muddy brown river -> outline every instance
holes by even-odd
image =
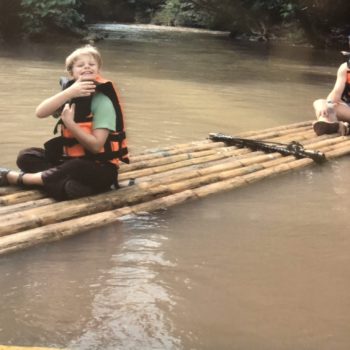
[[[348,350],[350,342],[350,236],[348,227],[350,200],[350,158],[346,156],[327,163],[258,182],[246,187],[187,203],[164,211],[126,218],[120,223],[62,241],[40,246],[0,258],[0,344],[91,350],[143,349],[254,350]],[[241,43],[232,41],[223,33],[161,29],[153,26],[112,25],[99,25],[98,29],[109,34],[107,39],[98,43],[104,61],[103,74],[117,83],[122,97],[131,152],[136,153],[145,149],[204,139],[211,131],[232,134],[313,119],[312,102],[315,98],[325,97],[332,87],[341,57],[338,52],[260,43]],[[15,167],[15,157],[19,150],[28,146],[39,146],[52,135],[55,119],[39,120],[34,117],[35,106],[44,98],[59,90],[59,77],[64,74],[63,62],[67,54],[77,46],[71,42],[3,47],[0,51],[0,76],[3,82],[0,92],[0,123],[1,166]]]

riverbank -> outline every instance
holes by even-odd
[[[308,39],[307,35],[299,26],[294,23],[286,24],[273,27],[266,31],[241,33],[235,33],[228,31],[213,30],[201,28],[197,28],[177,26],[171,26],[155,24],[129,23],[105,23],[93,23],[89,24],[83,28],[66,32],[62,31],[41,33],[40,35],[33,35],[29,37],[23,38],[18,37],[13,39],[17,44],[23,41],[30,41],[43,44],[53,42],[61,43],[66,42],[81,44],[95,44],[105,39],[109,36],[109,32],[115,32],[116,28],[121,32],[140,31],[146,32],[191,33],[199,33],[220,36],[226,36],[234,40],[241,42],[255,42],[281,44],[285,46],[316,47]],[[323,46],[317,48],[345,50],[348,50],[348,40],[344,30],[339,29],[330,32],[326,38]],[[11,44],[6,41],[0,36],[0,47]]]
[[[154,24],[128,23],[100,23],[98,24],[92,24],[88,25],[88,29],[80,39],[83,42],[93,43],[102,40],[108,36],[108,31],[114,31],[116,27],[121,31],[128,31],[132,30],[136,31],[157,32],[199,33],[229,37],[233,40],[237,40],[243,42],[261,42],[281,44],[290,46],[315,47],[309,40],[306,33],[295,23],[291,23],[273,27],[266,32],[235,33],[228,31],[213,30],[201,28],[196,28],[177,26],[170,26]],[[331,49],[348,50],[348,40],[344,30],[339,29],[329,33],[325,40],[324,49]]]

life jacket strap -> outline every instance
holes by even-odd
[[[85,157],[85,158],[90,159],[92,159],[98,161],[108,161],[117,158],[124,162],[128,164],[129,160],[127,156],[128,152],[127,148],[123,148],[116,151],[108,151],[101,153],[97,154],[93,154],[89,152],[88,151]]]

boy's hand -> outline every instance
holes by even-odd
[[[61,117],[62,120],[66,126],[67,128],[70,123],[74,122],[75,106],[75,104],[72,104],[71,106],[67,103],[66,103],[62,112]]]
[[[92,95],[95,92],[96,86],[94,82],[90,80],[85,80],[81,77],[80,76],[72,86],[68,88],[71,98],[80,97],[84,97]]]

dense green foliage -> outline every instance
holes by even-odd
[[[121,0],[117,1],[111,0],[89,0],[85,1],[82,1],[82,6],[81,10],[84,15],[87,22],[104,21],[121,21],[134,22],[134,10],[132,4],[127,0]]]
[[[64,30],[73,31],[83,23],[83,16],[78,12],[80,3],[76,0],[48,0],[44,1],[36,0],[22,0],[21,5],[22,9],[19,17],[22,19],[22,27],[26,33],[35,34],[40,34],[46,31],[57,31]]]
[[[303,35],[307,37],[310,42],[319,46],[327,44],[327,40],[336,39],[337,35],[350,33],[350,29],[348,17],[350,12],[350,0],[219,0],[168,0],[167,2],[173,2],[180,1],[187,4],[193,4],[195,11],[207,12],[211,21],[207,22],[210,27],[220,29],[230,30],[233,36],[241,35],[254,36],[261,39],[266,40],[275,35],[282,28],[288,24],[291,25],[295,32],[297,27],[303,31]]]
[[[343,40],[345,34],[350,34],[350,28],[347,17],[350,12],[350,0],[344,0],[83,0],[0,0],[0,35],[4,40],[13,38],[21,34],[32,35],[38,35],[61,31],[68,32],[75,32],[89,22],[107,21],[149,23],[154,23],[166,25],[200,27],[227,30],[231,32],[232,36],[248,37],[267,41],[280,33],[288,34],[293,40],[299,34],[318,46],[329,44],[334,40]]]
[[[190,1],[177,0],[165,1],[155,15],[152,20],[154,23],[159,24],[171,26],[178,26],[201,27],[210,27],[211,21],[211,16],[206,10],[202,11],[201,7]]]
[[[38,36],[54,32],[63,31],[73,33],[84,24],[84,16],[79,12],[80,4],[77,0],[0,0],[0,35],[5,39],[13,39],[22,36]]]

